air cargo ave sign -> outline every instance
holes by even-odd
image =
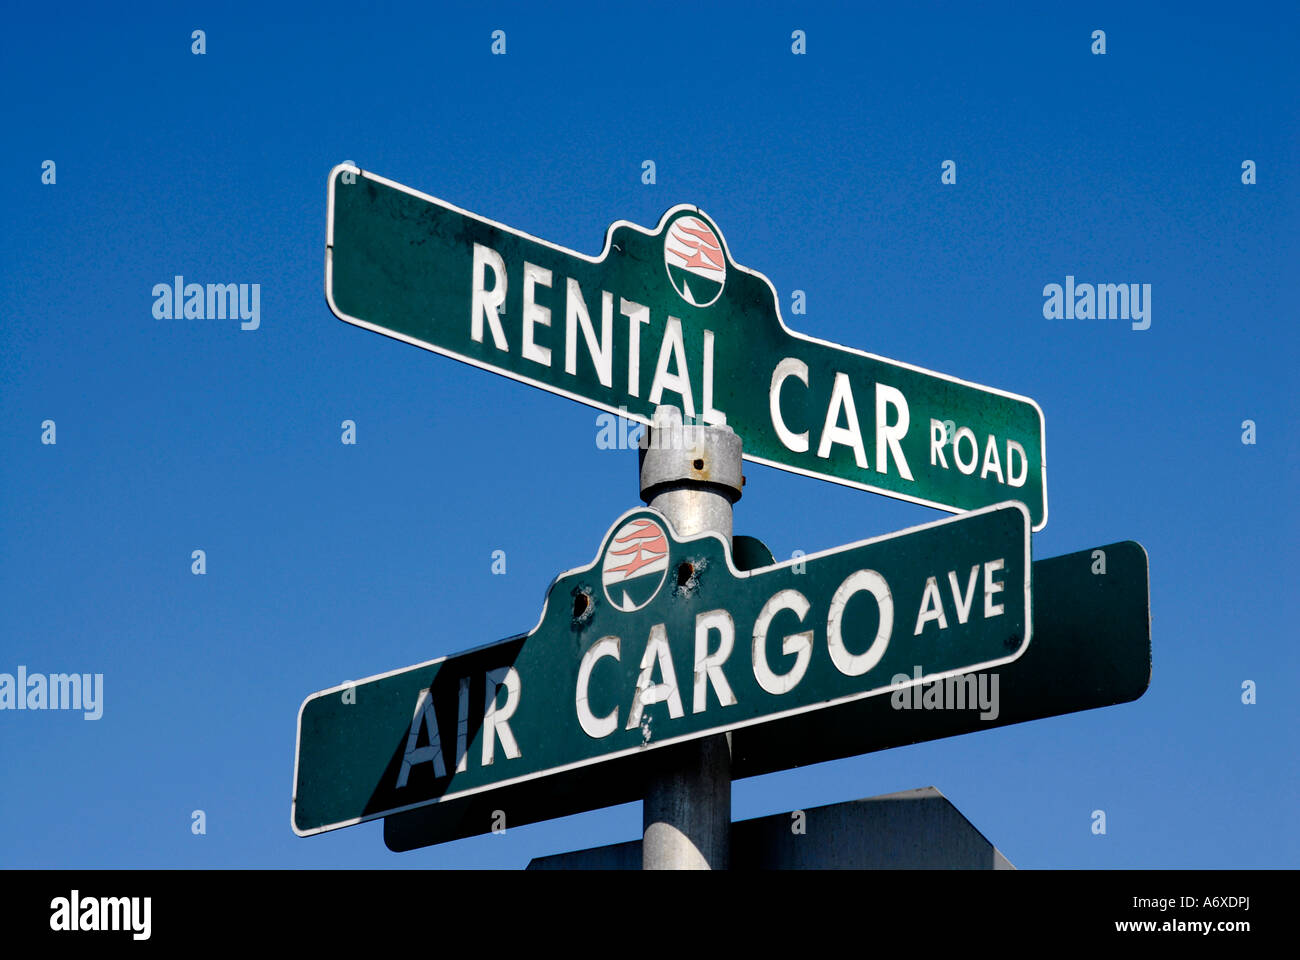
[[[1032,641],[1016,661],[987,672],[964,674],[878,696],[866,697],[737,729],[731,733],[731,777],[735,780],[825,761],[1136,700],[1148,688],[1151,670],[1148,558],[1141,544],[1128,541],[1032,562]],[[635,756],[603,766],[598,777],[581,768],[454,801],[423,806],[384,819],[384,841],[391,851],[404,851],[488,832],[499,824],[497,811],[505,811],[511,827],[641,799],[659,771],[673,768],[671,761],[656,769],[655,760],[671,750],[645,758]],[[978,704],[978,688],[986,682],[996,693],[997,717],[991,717]],[[948,589],[942,592],[951,619]],[[926,633],[938,624],[928,621]]]
[[[634,509],[614,523],[592,565],[563,574],[550,586],[539,624],[529,634],[312,695],[300,709],[292,825],[303,836],[643,753],[696,737],[745,728],[760,738],[770,721],[818,711],[914,685],[1012,662],[1030,644],[1030,535],[1028,514],[1021,503],[1007,503],[902,532],[751,571],[737,570],[727,543],[713,534],[680,540],[663,514],[648,508]]]
[[[647,424],[660,403],[680,406],[688,421],[730,425],[743,439],[748,460],[958,512],[1014,499],[1027,504],[1035,531],[1047,520],[1043,415],[1032,400],[791,332],[783,324],[775,291],[766,277],[734,263],[719,228],[694,206],[673,207],[653,231],[620,220],[608,229],[604,251],[595,259],[548,243],[347,164],[330,173],[325,284],[329,308],[343,320]]]

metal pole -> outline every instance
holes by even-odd
[[[669,405],[656,408],[654,424],[647,429],[640,450],[641,500],[664,514],[680,537],[707,531],[717,533],[731,543],[733,528],[733,504],[742,496],[742,440],[728,426],[683,425],[680,410]],[[706,738],[670,748],[674,768],[660,775],[648,788],[643,803],[642,869],[727,869],[731,823],[730,734]]]

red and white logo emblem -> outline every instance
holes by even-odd
[[[606,597],[613,606],[623,612],[631,612],[646,606],[657,594],[665,578],[668,566],[668,548],[667,535],[661,526],[652,519],[641,517],[632,520],[620,527],[611,539],[602,562],[602,581]]]
[[[721,242],[714,230],[699,216],[683,213],[670,222],[665,232],[664,247],[664,259],[669,278],[678,294],[689,304],[699,307],[707,307],[716,301],[720,295],[726,278],[726,266]]]

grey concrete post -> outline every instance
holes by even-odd
[[[640,483],[642,500],[665,515],[680,537],[707,531],[718,533],[730,543],[733,532],[733,504],[742,496],[742,440],[727,426],[683,425],[679,409],[662,405],[656,409],[654,425],[648,428],[640,450]],[[730,735],[717,735],[671,748],[675,767],[650,785],[643,802],[642,869],[724,869],[728,868],[731,818]]]

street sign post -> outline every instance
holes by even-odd
[[[741,779],[799,766],[1134,701],[1148,689],[1152,668],[1148,558],[1140,543],[1126,541],[1032,562],[1033,640],[1020,658],[991,670],[944,680],[943,685],[963,683],[972,694],[962,706],[947,695],[933,701],[927,696],[934,685],[923,684],[738,729],[732,733],[731,777]],[[643,768],[656,757],[611,760],[597,778],[580,769],[512,785],[495,792],[415,809],[385,818],[384,839],[390,850],[401,851],[489,832],[496,811],[505,811],[512,827],[638,800],[642,797]],[[980,690],[995,691],[995,710],[979,704]]]
[[[510,787],[601,765],[602,776],[586,778],[594,798],[613,785],[609,771],[637,768],[637,761],[699,737],[766,727],[780,719],[809,715],[808,735],[820,736],[816,715],[919,684],[1010,664],[1030,646],[1030,521],[1025,507],[1016,501],[751,571],[737,570],[728,544],[714,533],[680,538],[663,514],[648,507],[630,511],[613,524],[593,564],[564,574],[551,583],[538,627],[526,635],[315,694],[303,703],[299,716],[292,826],[305,836],[427,806],[483,798]]]
[[[869,798],[786,812],[730,823],[730,870],[817,869],[879,870],[884,869],[1015,869],[1012,865],[939,790],[931,786]],[[533,859],[527,866],[528,870],[640,869],[643,857],[642,840],[576,850]]]
[[[745,459],[957,513],[1015,499],[1026,504],[1034,531],[1047,522],[1043,413],[1034,400],[795,333],[782,321],[776,291],[765,276],[735,264],[716,224],[694,206],[673,206],[653,231],[621,220],[609,227],[603,252],[594,258],[551,244],[345,163],[333,169],[329,178],[325,290],[331,311],[345,321],[646,424],[658,404],[682,407],[688,421],[728,425],[743,438]]]

